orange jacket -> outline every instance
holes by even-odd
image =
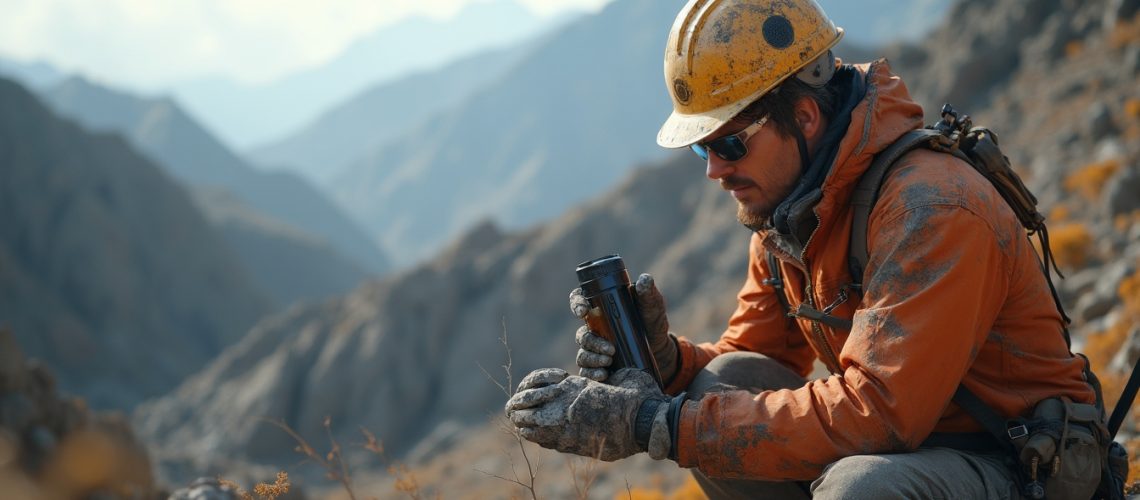
[[[805,481],[818,477],[825,466],[845,456],[913,450],[932,432],[975,432],[982,428],[950,400],[960,382],[1004,416],[1026,415],[1041,398],[1063,395],[1090,404],[1095,396],[1081,374],[1085,362],[1071,353],[1062,337],[1062,324],[1034,250],[1012,211],[988,181],[953,156],[919,149],[906,155],[884,185],[868,224],[870,257],[864,279],[865,292],[842,302],[841,288],[851,282],[847,265],[852,215],[849,201],[853,189],[875,155],[907,131],[922,127],[922,111],[884,61],[858,67],[867,75],[867,95],[855,110],[818,202],[800,217],[816,227],[798,255],[790,254],[774,232],[758,232],[751,240],[749,274],[738,296],[739,304],[719,342],[698,345],[680,338],[680,369],[667,392],[678,393],[717,355],[738,350],[764,353],[806,377],[817,357],[833,374],[793,390],[712,393],[683,406],[678,429],[678,463],[685,467],[697,467],[712,477]],[[806,301],[819,309],[838,303],[832,314],[854,320],[852,331],[838,331],[802,318],[789,323],[772,287],[765,284],[767,251],[779,257],[791,307]]]

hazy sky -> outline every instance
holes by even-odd
[[[484,2],[488,0],[35,0],[0,0],[0,56],[26,61],[44,60],[70,71],[78,70],[96,77],[114,76],[114,80],[143,87],[161,85],[174,80],[218,73],[249,83],[266,81],[301,68],[318,64],[336,55],[354,39],[387,24],[418,15],[446,20],[467,4]],[[549,16],[568,9],[596,11],[611,0],[515,0],[540,16]]]

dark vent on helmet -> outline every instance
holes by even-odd
[[[783,49],[788,47],[793,43],[795,38],[794,29],[792,25],[785,17],[776,15],[768,18],[763,25],[763,35],[767,43],[773,47],[779,49]]]

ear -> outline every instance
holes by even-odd
[[[798,99],[794,108],[794,114],[798,125],[806,140],[810,146],[814,146],[817,141],[821,138],[827,127],[827,119],[822,113],[818,105],[814,99],[805,96]]]

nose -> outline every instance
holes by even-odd
[[[706,176],[711,180],[718,181],[732,173],[734,169],[733,162],[726,161],[715,154],[710,154],[706,166]]]

